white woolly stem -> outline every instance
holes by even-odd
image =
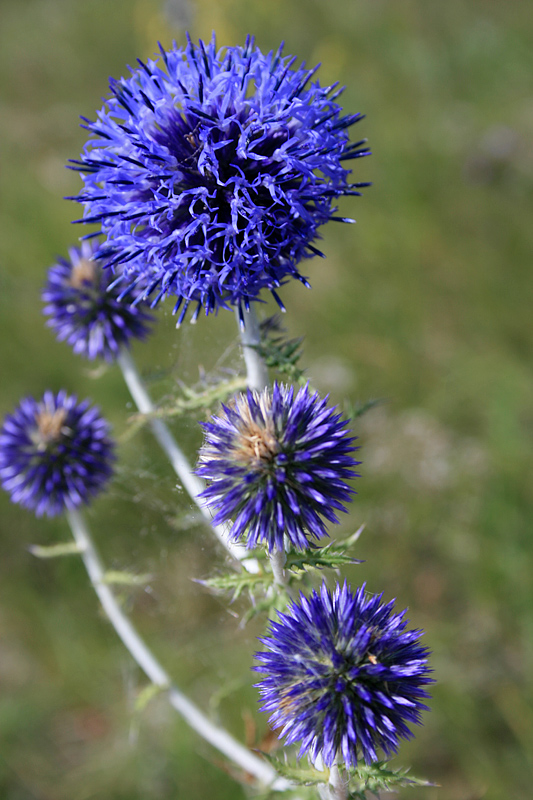
[[[285,550],[280,551],[276,550],[269,554],[269,558],[275,585],[283,589],[291,600],[297,600],[297,592],[290,586],[289,579],[285,566],[287,558]]]
[[[239,320],[239,327],[243,352],[247,373],[247,383],[250,388],[260,391],[267,387],[269,383],[267,368],[262,357],[256,348],[261,344],[259,323],[256,315],[253,303],[248,311],[242,308],[244,327],[241,326]]]
[[[270,562],[275,583],[286,588],[287,586],[287,576],[284,568],[286,561],[286,555],[285,551],[278,551],[276,550],[270,554]]]
[[[219,540],[234,559],[238,560],[247,571],[254,573],[259,572],[259,566],[257,560],[248,557],[248,552],[244,546],[230,541],[228,537],[228,528],[224,525],[214,525],[212,521],[212,515],[199,496],[205,487],[203,480],[194,474],[191,466],[186,457],[176,442],[168,427],[163,420],[153,417],[148,421],[154,435],[161,447],[167,455],[176,474],[184,487]],[[154,413],[155,407],[141,378],[132,357],[126,349],[122,348],[117,359],[125,381],[132,397],[140,412],[149,415]]]
[[[330,774],[328,786],[329,794],[329,800],[347,800],[348,794],[348,787],[346,778],[343,772],[338,765],[338,761],[336,761],[330,769]]]
[[[151,682],[166,691],[170,703],[193,729],[208,742],[247,773],[253,775],[259,782],[279,791],[285,791],[292,785],[286,780],[278,776],[274,769],[251,752],[228,732],[215,724],[171,682],[170,678],[119,606],[115,597],[105,580],[105,570],[93,543],[90,533],[83,517],[78,510],[67,511],[67,517],[76,543],[93,587],[111,624],[133,658],[145,673]]]

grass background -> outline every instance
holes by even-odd
[[[305,361],[314,383],[339,401],[381,397],[388,401],[360,421],[362,475],[346,532],[366,522],[359,555],[366,561],[346,574],[410,608],[411,622],[426,629],[436,675],[432,713],[395,760],[440,783],[440,788],[405,790],[401,796],[423,800],[529,800],[533,783],[533,539],[531,530],[533,461],[532,305],[533,183],[533,10],[526,0],[448,0],[268,0],[170,0],[2,0],[0,7],[1,220],[0,255],[0,412],[9,412],[23,395],[61,387],[95,398],[122,434],[131,404],[116,369],[95,370],[74,356],[44,328],[39,297],[47,266],[80,234],[69,226],[77,208],[61,199],[78,191],[79,179],[62,166],[78,154],[85,138],[76,120],[100,107],[109,74],[118,78],[137,57],[151,56],[157,40],[184,42],[184,30],[207,39],[215,28],[220,44],[240,43],[250,31],[265,51],[286,40],[286,50],[311,64],[322,60],[321,80],[345,82],[344,108],[369,114],[356,132],[369,137],[374,156],[356,164],[358,178],[375,182],[362,198],[343,203],[342,210],[358,219],[357,227],[331,225],[324,233],[325,261],[308,263],[312,292],[296,285],[284,289],[290,335],[305,335]],[[101,616],[78,560],[36,561],[26,546],[68,538],[64,521],[38,521],[1,495],[0,588],[0,795],[7,800],[58,800],[245,797],[213,755],[159,699],[138,716],[133,706],[144,681]],[[240,736],[258,742],[266,723],[258,719],[249,670],[257,625],[241,631],[234,615],[190,580],[215,569],[221,555],[195,520],[147,432],[121,444],[121,462],[111,491],[96,502],[88,515],[108,565],[153,574],[149,589],[125,596],[125,604],[181,687]],[[227,312],[176,333],[166,308],[150,341],[134,352],[159,397],[171,391],[174,380],[197,381],[200,369],[213,370],[226,347],[228,365],[236,355],[234,321]],[[192,418],[177,428],[192,455],[201,438]],[[229,681],[225,697],[217,688]]]

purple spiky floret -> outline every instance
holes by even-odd
[[[271,712],[270,725],[286,738],[286,744],[300,743],[300,756],[307,754],[314,760],[320,755],[327,766],[331,766],[338,756],[347,766],[356,766],[361,756],[368,765],[378,759],[378,748],[388,757],[397,751],[400,740],[413,737],[408,725],[421,723],[420,711],[428,707],[422,701],[429,696],[422,687],[432,682],[427,662],[429,651],[420,644],[421,630],[406,630],[405,612],[394,614],[392,602],[381,604],[382,595],[368,595],[364,584],[353,592],[345,582],[330,593],[325,584],[307,598],[303,594],[289,605],[287,613],[278,613],[279,620],[270,622],[269,636],[260,639],[267,649],[256,654],[259,665],[253,668],[264,675],[258,686],[263,702],[261,710]]]
[[[192,302],[195,306],[193,321],[203,307],[206,314],[235,304],[241,312],[267,288],[281,304],[275,290],[290,276],[308,284],[296,266],[303,259],[320,253],[313,245],[321,225],[331,219],[348,222],[354,221],[335,215],[335,200],[343,195],[358,195],[363,183],[348,183],[350,172],[343,164],[369,153],[362,141],[349,143],[348,128],[362,118],[361,114],[344,115],[336,100],[342,90],[337,84],[324,87],[312,79],[316,70],[295,65],[295,58],[282,56],[282,49],[264,55],[249,37],[244,45],[217,50],[214,37],[209,44],[188,42],[185,48],[175,46],[131,71],[131,77],[110,81],[111,95],[94,121],[82,120],[91,135],[79,160],[71,160],[70,167],[81,172],[85,187],[75,199],[85,207],[82,222],[97,224],[106,239],[96,255],[111,265],[122,265],[132,284],[139,278],[147,279],[146,297],[151,296],[153,305],[167,295],[177,296],[174,314],[181,308],[179,323]]]
[[[327,398],[321,398],[306,386],[295,393],[292,387],[275,383],[272,390],[265,389],[262,393],[251,391],[238,395],[230,405],[222,407],[223,413],[204,424],[205,441],[200,453],[197,474],[209,482],[202,496],[207,504],[215,513],[214,524],[232,521],[229,537],[234,541],[245,539],[248,549],[263,545],[270,551],[284,549],[284,537],[295,548],[301,550],[309,547],[309,541],[327,535],[324,519],[334,523],[339,522],[335,510],[346,511],[345,504],[354,492],[345,481],[357,476],[353,468],[358,463],[352,458],[354,440],[346,429],[347,423],[336,408],[327,406]]]
[[[47,282],[41,295],[45,305],[43,313],[48,316],[47,325],[52,328],[60,341],[65,341],[72,347],[74,352],[89,359],[102,358],[112,362],[119,354],[121,347],[129,345],[131,338],[143,339],[147,335],[152,317],[148,315],[144,304],[132,304],[139,296],[139,286],[134,287],[128,296],[123,296],[123,288],[119,281],[119,275],[108,269],[94,257],[100,245],[94,239],[82,242],[80,247],[70,248],[68,259],[60,258],[56,264],[49,269]]]
[[[3,488],[10,493],[12,501],[34,510],[37,515],[53,516],[86,503],[105,486],[112,474],[112,463],[114,459],[114,443],[109,435],[110,424],[101,416],[98,408],[90,405],[88,400],[78,403],[77,398],[61,391],[56,394],[48,390],[39,402],[31,397],[24,398],[12,414],[7,415],[0,433],[0,478]]]

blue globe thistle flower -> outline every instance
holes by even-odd
[[[177,46],[131,71],[131,77],[110,81],[111,96],[93,121],[82,118],[91,135],[79,160],[71,160],[71,168],[81,172],[85,189],[73,199],[84,205],[84,218],[78,222],[97,223],[107,239],[96,255],[112,265],[122,264],[133,283],[140,277],[149,279],[146,296],[155,291],[154,306],[164,295],[177,295],[175,314],[182,305],[178,326],[194,302],[193,322],[203,306],[206,314],[236,304],[241,314],[265,287],[280,302],[275,290],[289,276],[308,284],[296,267],[302,259],[320,253],[312,243],[327,220],[354,221],[335,216],[335,199],[343,195],[358,195],[363,183],[349,183],[345,162],[369,154],[362,141],[349,143],[347,129],[362,118],[361,114],[344,115],[336,100],[342,91],[337,84],[325,87],[311,80],[317,70],[295,65],[295,58],[282,56],[282,49],[264,55],[249,37],[244,47],[235,46],[217,51],[214,36],[210,44],[188,42],[184,49]]]
[[[246,546],[250,549],[262,544],[270,551],[284,549],[284,536],[297,549],[309,548],[309,537],[316,539],[327,534],[324,521],[339,522],[334,510],[346,511],[345,504],[354,492],[345,481],[357,476],[352,468],[358,463],[352,457],[354,440],[345,429],[347,424],[335,407],[327,407],[327,399],[311,393],[307,385],[295,395],[294,388],[275,383],[272,391],[267,389],[260,393],[251,391],[237,396],[231,406],[223,406],[223,414],[204,425],[206,437],[200,453],[197,474],[211,482],[202,494],[208,506],[215,510],[214,524],[234,520],[229,535],[234,542],[246,536]]]
[[[0,478],[3,488],[10,493],[12,501],[35,511],[38,516],[45,514],[53,516],[86,503],[105,486],[112,473],[111,463],[114,459],[114,444],[109,435],[109,424],[100,415],[99,409],[90,405],[88,399],[78,404],[76,396],[68,396],[64,390],[55,394],[48,390],[39,402],[30,397],[23,399],[12,415],[7,415],[0,433]]]
[[[377,748],[389,756],[397,751],[399,738],[412,738],[408,724],[421,722],[420,711],[427,708],[421,700],[429,696],[422,686],[432,683],[427,665],[428,650],[419,644],[420,630],[406,630],[405,612],[393,614],[393,602],[381,604],[382,595],[366,595],[365,584],[353,593],[346,582],[331,594],[325,584],[307,599],[303,594],[289,605],[287,613],[279,613],[279,622],[270,621],[270,636],[260,639],[268,651],[255,654],[259,665],[253,668],[266,676],[257,685],[264,702],[261,709],[271,713],[270,721],[273,728],[282,728],[280,736],[287,736],[286,743],[301,742],[300,755],[308,753],[313,760],[320,756],[329,767],[339,755],[347,766],[356,766],[360,757],[368,764],[378,760]]]
[[[48,279],[42,294],[45,305],[43,313],[48,316],[47,325],[53,329],[60,341],[66,340],[76,353],[90,359],[101,357],[108,361],[114,360],[118,355],[121,347],[128,345],[131,338],[143,339],[148,334],[148,324],[152,319],[138,304],[141,298],[138,287],[134,287],[129,297],[125,298],[117,283],[117,277],[112,270],[103,268],[103,264],[94,257],[100,245],[93,240],[82,242],[81,247],[69,249],[69,260],[61,258],[48,272]]]

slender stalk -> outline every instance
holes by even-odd
[[[294,588],[290,585],[289,578],[285,569],[286,560],[287,560],[286,552],[284,550],[280,551],[274,551],[269,555],[269,559],[274,579],[274,584],[283,589],[288,597],[293,600],[296,600],[298,596]]]
[[[112,591],[105,581],[105,570],[94,545],[88,528],[82,515],[76,510],[67,511],[67,517],[76,543],[93,587],[111,624],[133,658],[152,682],[166,691],[170,703],[181,715],[192,729],[243,770],[252,775],[260,782],[280,791],[290,788],[290,783],[277,775],[274,769],[251,752],[224,729],[216,725],[172,683],[168,674],[160,664],[118,604]]]
[[[286,554],[284,550],[282,551],[275,551],[270,554],[270,562],[275,582],[279,585],[285,587],[287,586],[287,579],[286,572],[284,568],[286,561]]]
[[[335,762],[330,769],[330,775],[328,787],[329,791],[329,800],[347,800],[348,795],[347,792],[347,782],[342,770],[338,767],[338,762]]]
[[[324,783],[325,784],[318,784],[316,788],[319,796],[321,800],[330,800],[329,785]],[[310,761],[313,765],[318,771],[324,771],[325,767],[320,753],[316,758],[310,758]]]
[[[151,418],[149,424],[156,439],[168,457],[175,472],[184,487],[219,540],[233,558],[240,562],[247,571],[254,573],[259,572],[259,566],[257,561],[248,557],[248,552],[244,546],[229,540],[227,527],[223,525],[214,525],[211,513],[202,502],[199,496],[205,487],[203,480],[194,474],[191,465],[178,445],[168,427],[163,420],[156,418]],[[128,351],[122,347],[117,360],[131,395],[140,412],[146,414],[153,414],[155,407]]]
[[[247,384],[250,388],[260,391],[269,385],[268,371],[263,359],[256,348],[261,342],[259,325],[253,304],[252,303],[249,310],[243,309],[244,328],[239,325],[244,358],[247,372]]]

